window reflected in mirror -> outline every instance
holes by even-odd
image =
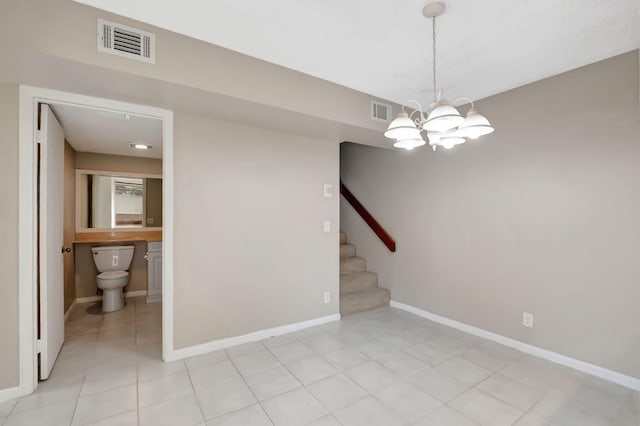
[[[77,229],[114,229],[129,228],[162,227],[162,178],[123,176],[108,174],[91,173],[86,171],[78,171],[77,180]]]

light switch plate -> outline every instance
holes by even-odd
[[[323,188],[324,197],[327,198],[332,198],[333,192],[333,188],[332,184],[324,184],[324,190]]]

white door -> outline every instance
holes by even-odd
[[[64,341],[63,237],[64,195],[63,169],[64,165],[64,132],[48,105],[41,104],[40,120],[39,205],[39,286],[40,380],[48,378]]]

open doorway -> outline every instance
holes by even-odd
[[[21,163],[22,184],[31,190],[32,200],[21,200],[21,218],[27,219],[30,212],[34,221],[22,220],[21,227],[32,239],[21,238],[20,252],[32,254],[29,260],[20,258],[21,394],[28,394],[36,388],[39,380],[63,383],[101,367],[107,378],[111,367],[137,364],[141,359],[161,362],[172,349],[172,324],[170,312],[172,303],[171,260],[172,228],[172,175],[171,171],[172,113],[155,108],[34,88],[21,87],[21,154],[32,155],[33,163]],[[36,136],[30,142],[26,133]]]
[[[38,293],[39,337],[43,347],[39,354],[39,380],[60,379],[82,369],[82,361],[88,366],[103,365],[106,370],[113,363],[126,364],[135,363],[141,354],[150,359],[161,359],[161,316],[162,166],[162,123],[160,119],[136,115],[128,111],[109,111],[53,102],[40,103],[39,155],[39,289]],[[62,239],[63,277],[61,286],[58,278],[58,257],[59,211],[63,212]],[[59,195],[60,169],[59,151],[63,153],[63,197]],[[59,304],[64,306],[64,327],[60,331]]]

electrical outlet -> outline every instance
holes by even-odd
[[[330,233],[331,231],[331,224],[329,220],[323,222],[323,232],[326,233]]]
[[[522,320],[522,324],[524,327],[533,328],[533,326],[534,318],[532,313],[524,312],[523,313]]]
[[[332,184],[324,184],[323,189],[323,194],[325,198],[332,198],[333,192],[333,188]]]
[[[331,293],[327,291],[328,292],[324,292],[323,299],[325,304],[327,304],[331,302]]]

